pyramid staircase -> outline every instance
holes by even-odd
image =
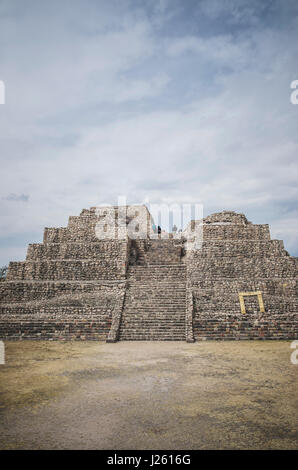
[[[153,240],[146,251],[140,243],[138,261],[138,265],[130,266],[128,273],[128,281],[119,333],[119,340],[168,340],[185,341],[186,284],[186,267],[181,261],[181,247],[177,247],[173,242],[167,241]]]

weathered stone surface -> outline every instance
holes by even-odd
[[[108,234],[115,233],[117,239],[99,239],[96,231],[105,211],[104,207],[99,214],[96,208],[84,209],[78,217],[70,217],[66,228],[45,228],[43,244],[29,244],[26,261],[10,263],[6,281],[0,282],[0,339],[105,339],[110,342],[121,340],[184,340],[188,341],[210,339],[294,339],[298,337],[297,300],[297,258],[289,256],[281,240],[270,240],[269,225],[253,225],[244,215],[226,211],[208,216],[202,221],[192,221],[180,237],[172,233],[168,239],[160,238],[151,231],[152,217],[143,206],[112,207],[118,218],[116,224],[108,227]],[[244,297],[246,314],[241,313],[239,299],[240,292],[261,292],[265,311],[260,311],[257,296]],[[127,228],[136,216],[139,237],[135,240],[128,236]],[[203,239],[198,249],[193,249],[196,236],[191,230],[200,224]]]

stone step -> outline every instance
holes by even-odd
[[[121,327],[124,327],[125,325],[132,324],[141,325],[146,326],[144,325],[150,324],[155,325],[157,328],[162,326],[164,327],[168,326],[172,328],[180,328],[180,327],[185,325],[185,318],[181,317],[176,318],[172,316],[163,318],[159,317],[151,318],[147,318],[135,315],[130,316],[132,317],[126,316],[121,323]]]
[[[184,278],[177,279],[177,276],[173,279],[170,278],[170,276],[166,276],[168,277],[158,278],[160,279],[154,278],[144,278],[138,277],[140,278],[129,277],[128,280],[128,286],[134,286],[134,285],[139,288],[152,285],[154,287],[158,285],[162,288],[163,287],[175,289],[181,287],[179,288],[184,288],[186,285]]]
[[[151,294],[152,292],[157,294],[162,295],[166,293],[170,296],[174,296],[176,292],[177,296],[177,297],[185,293],[185,287],[181,288],[176,288],[171,286],[162,288],[162,286],[158,285],[143,285],[139,286],[129,285],[128,287],[127,294],[131,294],[132,295],[137,294],[141,296],[144,294],[145,296],[145,288],[146,290],[146,294],[147,296]],[[140,293],[140,287],[143,291],[143,293],[141,291]]]
[[[179,266],[173,265],[173,268],[169,267],[169,265],[156,265],[156,269],[153,269],[153,265],[148,265],[144,266],[131,266],[129,269],[129,273],[132,274],[140,273],[154,275],[154,273],[184,273],[186,272],[185,268],[181,267],[184,265]]]
[[[182,263],[175,263],[169,264],[165,263],[155,264],[151,264],[149,263],[146,267],[138,266],[132,266],[130,267],[130,271],[147,271],[152,270],[150,271],[155,271],[159,269],[178,270],[186,270],[186,265]]]
[[[120,333],[120,340],[127,339],[142,339],[146,340],[146,339],[165,340],[167,339],[172,340],[176,339],[179,340],[185,340],[186,335],[184,330],[184,332],[171,332],[170,334],[166,334],[162,332],[156,332],[148,333],[144,332],[134,333]]]
[[[164,303],[167,299],[169,303],[183,301],[185,301],[186,298],[185,293],[181,292],[181,296],[178,292],[168,293],[170,294],[166,295],[162,292],[156,292],[150,291],[145,294],[146,293],[141,293],[137,291],[133,292],[127,292],[126,295],[126,299],[131,299],[142,301],[147,301],[151,302],[155,304],[160,302]]]
[[[131,321],[123,324],[120,329],[121,332],[133,330],[134,331],[144,332],[145,331],[155,331],[159,330],[170,334],[170,332],[175,331],[185,331],[185,322],[173,323],[172,324],[168,321],[163,323],[158,321],[154,322]]]
[[[126,320],[132,321],[132,319],[134,319],[142,321],[154,321],[158,319],[162,321],[176,321],[180,322],[181,321],[185,322],[185,317],[184,312],[170,312],[153,312],[155,311],[150,312],[146,311],[147,312],[143,312],[139,310],[136,310],[132,312],[126,310],[126,314],[123,318],[122,323],[125,323]]]
[[[133,336],[124,336],[120,339],[123,341],[185,341],[185,336],[183,337],[177,336],[179,337],[167,337],[153,336],[155,337],[147,336],[141,336],[137,337]]]
[[[136,302],[131,299],[126,299],[126,306],[131,305],[131,307],[130,308],[126,307],[128,311],[133,310],[154,311],[176,311],[174,312],[180,311],[185,308],[186,303],[184,302],[174,304],[170,303],[158,304],[158,305],[151,303],[140,302]]]
[[[182,292],[185,290],[186,286],[187,285],[183,285],[179,284],[179,285],[166,284],[159,282],[148,282],[148,283],[132,281],[128,281],[128,289],[131,291],[137,291],[140,289],[144,289],[149,290],[150,288],[154,289],[159,288],[161,292],[166,289],[168,289],[172,291],[178,291]]]
[[[172,281],[177,283],[185,281],[185,273],[169,273],[165,272],[165,273],[156,274],[144,273],[138,273],[130,274],[128,275],[128,279],[134,281],[149,281],[151,280],[152,282],[157,281],[163,281],[163,280],[168,282]]]
[[[166,337],[157,335],[155,336],[151,336],[143,335],[141,336],[124,336],[120,339],[123,341],[185,341],[185,335],[174,336]]]
[[[169,315],[176,314],[180,313],[180,312],[184,311],[185,305],[182,304],[178,307],[174,308],[169,305],[168,307],[166,306],[162,308],[157,308],[153,306],[144,306],[142,305],[130,307],[126,307],[126,310],[125,310],[127,314],[131,314],[137,312],[141,314],[143,313],[146,314],[152,314],[157,312],[164,313],[168,313]]]
[[[164,314],[168,312],[171,314],[173,313],[184,312],[186,303],[184,303],[178,304],[173,306],[172,304],[162,305],[159,306],[141,303],[136,303],[132,301],[130,301],[126,299],[125,302],[126,302],[125,307],[125,311],[129,312],[133,312],[136,311],[146,313],[147,311],[149,315],[150,313],[154,312],[158,312],[158,311]]]
[[[185,340],[185,320],[186,298],[186,270],[185,265],[180,264],[162,265],[158,265],[136,266],[130,267],[128,274],[128,288],[125,299],[120,328],[119,337],[120,340]]]
[[[153,335],[157,335],[157,334],[165,336],[176,335],[181,335],[181,336],[185,335],[185,328],[182,324],[180,328],[178,327],[172,328],[168,328],[164,324],[164,328],[160,327],[155,327],[151,325],[144,324],[144,325],[135,324],[125,325],[125,328],[120,328],[120,336],[133,336],[144,335],[144,334],[148,336]]]
[[[142,302],[139,303],[135,302],[130,299],[126,299],[126,305],[133,305],[133,308],[126,310],[135,310],[154,311],[158,310],[169,311],[181,311],[181,309],[185,307],[185,302],[178,303],[174,305],[171,303],[164,304],[160,305],[141,303]]]
[[[172,290],[169,289],[168,291],[165,289],[161,290],[156,285],[156,289],[154,289],[154,286],[143,286],[143,292],[140,292],[140,290],[136,288],[131,289],[130,285],[127,291],[127,296],[134,297],[138,296],[140,298],[151,298],[152,294],[156,295],[159,298],[168,298],[172,300],[174,298],[181,298],[181,296],[185,296],[185,288],[180,290],[176,289]],[[144,292],[145,290],[146,288],[146,292]]]

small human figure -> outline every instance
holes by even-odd
[[[175,224],[172,229],[172,232],[176,233],[177,231],[177,227]]]
[[[161,230],[162,231],[160,226],[158,226],[158,234],[161,234]]]

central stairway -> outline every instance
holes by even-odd
[[[126,292],[120,327],[119,340],[158,340],[162,341],[166,340],[185,341],[186,285],[186,268],[184,264],[180,263],[178,264],[158,264],[142,266],[135,265],[129,268],[128,277],[128,284]]]

